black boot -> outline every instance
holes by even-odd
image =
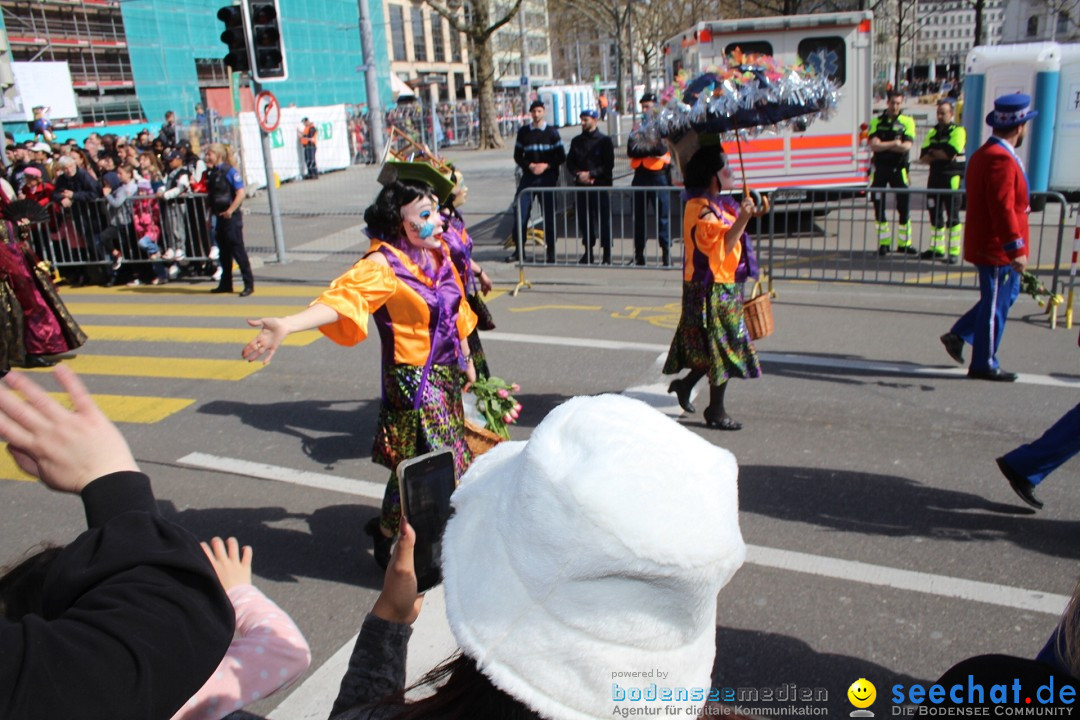
[[[671,267],[671,257],[670,248],[667,246],[661,246],[662,256],[662,263],[664,267]]]
[[[381,526],[380,517],[376,516],[367,522],[363,529],[365,533],[372,537],[374,559],[384,571],[387,569],[391,555],[394,539],[383,534]]]
[[[694,387],[704,374],[702,371],[691,370],[683,379],[676,379],[671,382],[668,389],[668,393],[675,393],[680,406],[685,412],[693,414],[696,413],[696,409],[691,400],[691,394]]]
[[[610,247],[605,247],[602,251],[602,259],[601,264],[606,265],[611,265],[611,251]]]
[[[727,381],[718,386],[710,385],[710,405],[704,410],[704,417],[706,426],[728,431],[736,431],[742,429],[742,424],[736,421],[727,414],[724,408],[724,398],[727,387]]]

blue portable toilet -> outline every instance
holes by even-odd
[[[1022,92],[1032,96],[1032,108],[1039,111],[1039,116],[1032,121],[1025,142],[1016,152],[1025,166],[1030,192],[1040,192],[1048,190],[1054,147],[1054,134],[1061,71],[1061,48],[1056,42],[974,47],[968,54],[964,87],[963,119],[967,137],[966,153],[969,158],[992,133],[984,118],[993,110],[994,99],[1005,94]]]

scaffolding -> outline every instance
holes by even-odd
[[[51,61],[68,63],[82,123],[87,124],[145,120],[136,94],[124,25],[119,2],[112,0],[0,0],[0,8],[7,31],[12,57],[15,62]]]

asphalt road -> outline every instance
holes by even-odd
[[[746,427],[736,434],[708,430],[699,416],[681,418],[687,428],[732,451],[740,463],[741,526],[751,552],[748,561],[718,598],[716,686],[824,688],[830,714],[848,714],[847,686],[864,677],[879,688],[875,711],[889,715],[888,687],[932,680],[961,658],[992,651],[1031,656],[1041,647],[1077,577],[1080,502],[1075,491],[1080,463],[1069,462],[1038,490],[1047,507],[1036,515],[1020,503],[996,469],[992,458],[1037,435],[1080,399],[1075,330],[1052,329],[1031,299],[1019,299],[1003,341],[1001,364],[1024,375],[1012,386],[967,380],[936,339],[976,299],[972,292],[847,284],[781,283],[774,304],[778,331],[759,343],[766,375],[761,380],[736,382],[728,395],[729,409]],[[73,363],[95,394],[107,396],[166,512],[201,537],[233,534],[255,547],[256,583],[295,618],[313,648],[312,670],[295,692],[297,705],[337,690],[316,672],[353,637],[381,582],[361,528],[379,504],[364,493],[388,474],[369,460],[379,392],[377,342],[343,349],[313,335],[281,351],[265,369],[240,363],[246,316],[289,312],[301,308],[356,256],[337,252],[317,261],[260,267],[256,295],[246,299],[208,295],[210,283],[175,283],[162,288],[72,289],[63,294],[93,339]],[[623,391],[676,414],[658,369],[677,320],[680,289],[677,272],[567,267],[526,271],[534,286],[515,297],[504,292],[489,303],[499,328],[484,339],[494,373],[520,383],[525,411],[513,437],[522,440],[549,410],[573,395]],[[26,481],[0,480],[2,562],[43,541],[65,542],[85,527],[79,502]],[[505,167],[489,155],[477,159],[478,215],[507,207]],[[502,249],[489,243],[478,251],[502,291],[513,289],[518,270],[500,262]],[[292,244],[316,241],[335,219],[327,215],[296,229]],[[268,716],[288,695],[283,693],[249,708]],[[679,517],[655,517],[651,521],[679,531]],[[323,180],[293,190],[313,194]],[[249,242],[263,245],[254,221]]]

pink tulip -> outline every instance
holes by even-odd
[[[497,395],[501,398],[505,399],[509,397],[509,392],[505,389],[500,389],[497,391]]]
[[[516,410],[511,410],[509,414],[516,420],[519,418],[519,412]]]
[[[519,392],[522,388],[517,383],[513,383],[511,386],[511,391],[515,393]]]
[[[503,421],[507,424],[512,424],[514,419],[509,412],[503,416]]]
[[[520,413],[523,407],[521,403],[515,403],[513,409],[516,413]]]

